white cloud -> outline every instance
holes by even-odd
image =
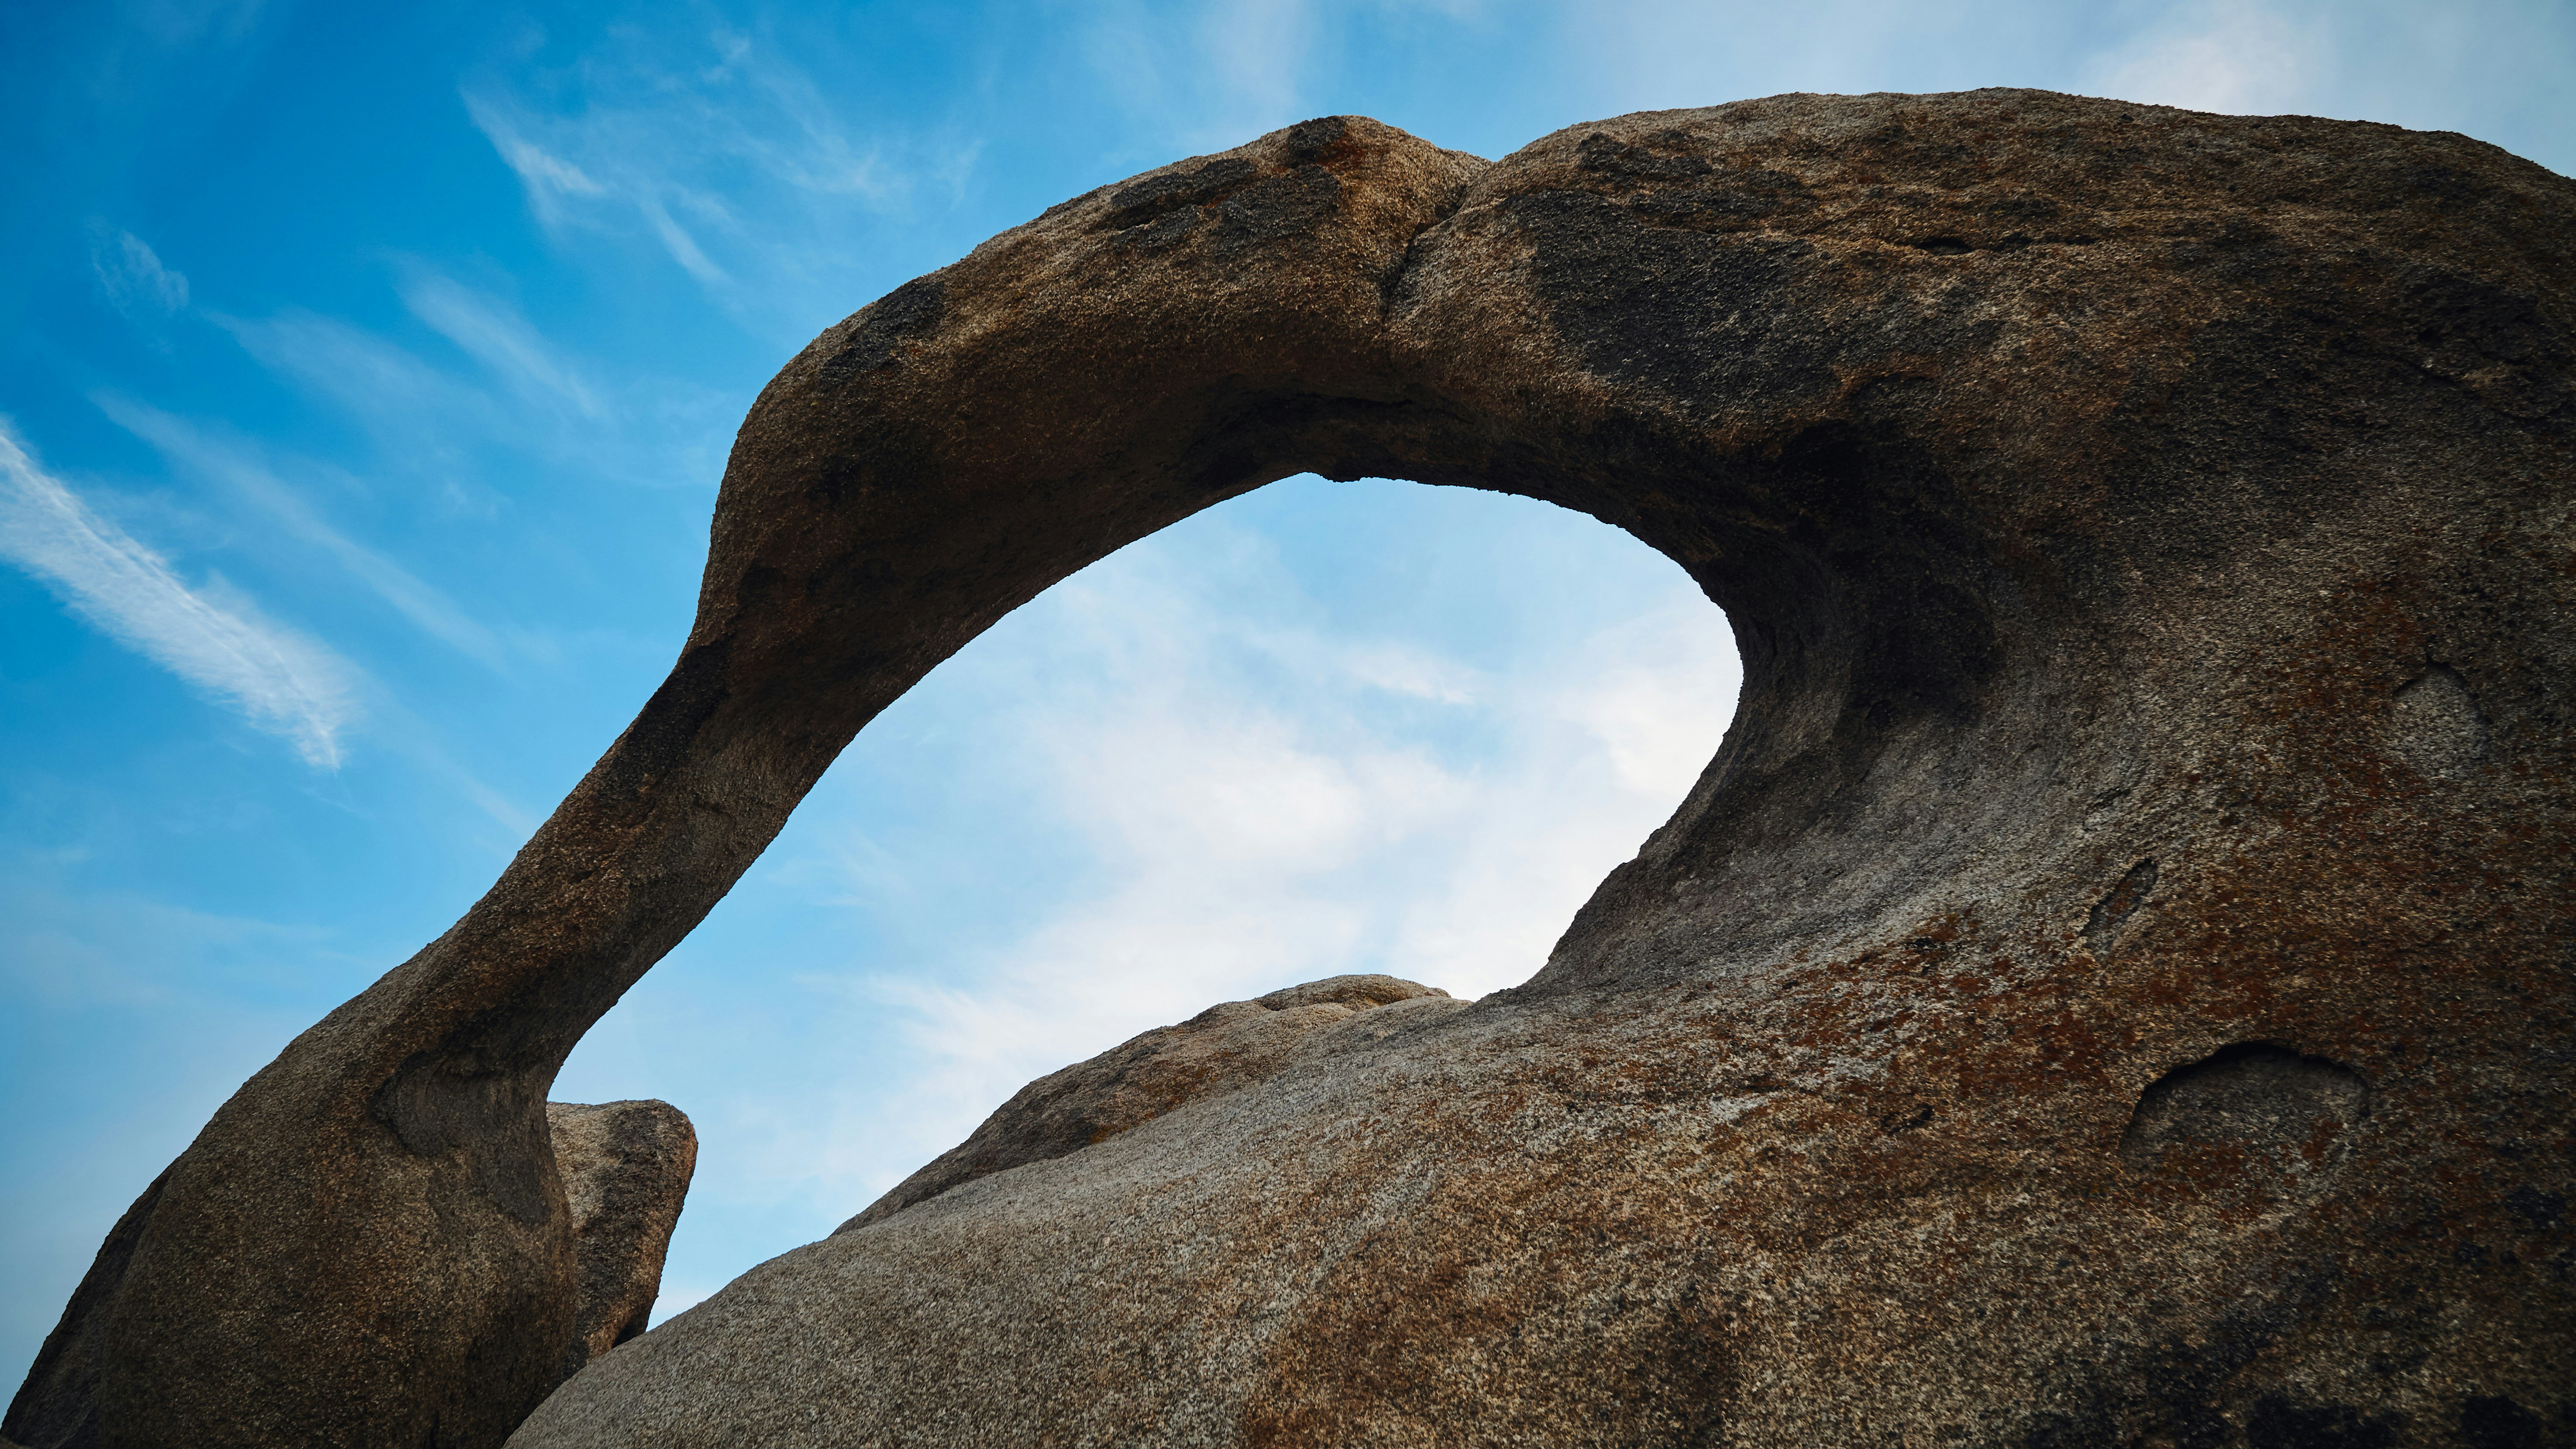
[[[0,987],[53,1010],[203,1004],[214,979],[243,969],[245,963],[311,957],[325,945],[326,934],[316,928],[207,914],[131,892],[75,892],[58,885],[55,872],[20,859],[0,887]]]
[[[1314,0],[1213,0],[1213,4],[1155,5],[1129,0],[1090,10],[1080,46],[1104,93],[1144,125],[1172,155],[1155,155],[1141,164],[1160,164],[1181,153],[1231,148],[1307,115],[1306,96],[1319,34],[1326,26]]]
[[[2329,52],[2328,37],[2317,27],[2255,4],[2200,3],[2174,7],[2152,25],[2086,68],[2087,89],[2101,95],[2208,112],[2236,114],[2281,114],[2303,106],[2312,91],[2317,67]]]
[[[500,104],[470,93],[464,97],[471,118],[485,134],[505,162],[520,179],[532,210],[550,222],[561,216],[560,197],[603,197],[607,190],[578,167],[550,153],[523,137]]]
[[[130,232],[113,229],[102,224],[93,224],[92,267],[103,293],[117,309],[133,317],[147,312],[167,316],[185,309],[191,292],[186,275],[165,266],[151,247]]]
[[[205,314],[264,366],[310,393],[339,406],[371,435],[387,468],[431,479],[444,506],[453,515],[489,519],[499,515],[506,500],[486,484],[468,456],[468,443],[485,439],[510,439],[517,429],[492,397],[434,367],[392,341],[342,321],[290,307],[267,318],[247,319],[210,311]]]
[[[113,394],[97,394],[92,400],[115,422],[156,448],[170,461],[231,488],[285,528],[289,534],[324,552],[395,610],[425,632],[490,667],[500,667],[504,654],[497,638],[442,591],[424,581],[392,559],[353,540],[324,521],[303,497],[273,474],[250,445],[223,441],[182,419]]]
[[[5,422],[0,422],[0,552],[56,587],[78,613],[172,672],[230,704],[259,727],[288,739],[309,764],[335,769],[343,756],[340,735],[354,717],[353,669],[318,643],[261,617],[255,607],[214,580],[194,590],[181,583],[166,562],[91,509],[58,479],[44,471]]]
[[[122,7],[125,18],[139,30],[167,48],[184,49],[207,44],[231,44],[239,41],[255,26],[266,6],[265,0],[146,0]]]
[[[1460,28],[1482,26],[1491,7],[1482,0],[1121,0],[1080,9],[1078,47],[1102,94],[1141,123],[1157,150],[1129,157],[1137,165],[1158,165],[1186,152],[1226,149],[1315,114],[1330,93],[1352,94],[1354,78],[1375,68],[1352,53],[1363,46],[1378,60],[1400,57],[1408,47],[1389,44],[1387,32],[1413,31],[1422,16],[1434,17],[1447,27],[1438,45],[1461,37]],[[1546,6],[1520,5],[1509,22],[1537,29]],[[1601,4],[1562,7],[1585,29],[1596,23]],[[1381,114],[1386,103],[1404,104],[1381,83],[1367,109]]]

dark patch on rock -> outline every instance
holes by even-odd
[[[549,1204],[540,1167],[542,1132],[530,1108],[535,1101],[535,1085],[518,1074],[476,1069],[470,1058],[460,1064],[454,1051],[431,1051],[416,1055],[388,1080],[375,1099],[376,1115],[392,1128],[406,1150],[423,1157],[458,1155],[469,1164],[475,1180],[495,1205],[520,1222],[539,1225],[549,1220]]]
[[[1328,164],[1355,157],[1365,146],[1353,127],[1353,118],[1344,115],[1311,119],[1291,126],[1282,135],[1281,158],[1291,164],[1314,163]]]
[[[1576,149],[1579,167],[1619,179],[1656,183],[1693,182],[1711,175],[1716,169],[1706,157],[1697,153],[1696,139],[1687,131],[1667,130],[1633,142],[1623,142],[1598,131],[1585,137]]]
[[[2406,1421],[2397,1415],[2367,1414],[2350,1405],[2300,1402],[2283,1395],[2267,1395],[2257,1400],[2245,1430],[2248,1449],[2391,1449],[2401,1443]]]
[[[935,330],[944,312],[944,286],[937,278],[922,278],[906,283],[863,310],[848,324],[837,345],[827,352],[819,368],[824,381],[837,383],[850,376],[877,371],[898,361],[905,343]]]
[[[1118,189],[1110,194],[1110,210],[1104,215],[1103,224],[1116,231],[1148,223],[1181,208],[1192,208],[1219,199],[1258,174],[1258,167],[1245,157],[1221,157],[1185,171],[1168,172]]]
[[[2469,1449],[2541,1449],[2550,1442],[2549,1426],[2542,1416],[2505,1396],[2474,1395],[2461,1401],[2458,1418],[2459,1435]]]
[[[1936,1109],[1928,1103],[1916,1106],[1910,1110],[1902,1110],[1880,1117],[1880,1125],[1887,1135],[1893,1136],[1918,1129],[1928,1125],[1935,1119]]]
[[[2527,1183],[2516,1187],[2504,1196],[2505,1203],[2535,1231],[2546,1232],[2561,1230],[2567,1227],[2569,1222],[2567,1215],[2568,1195],[2562,1192],[2542,1192]]]
[[[1708,234],[1641,225],[1631,212],[1599,197],[1573,192],[1544,192],[1511,200],[1510,213],[1532,240],[1536,281],[1558,331],[1578,348],[1583,365],[1614,381],[1645,385],[1674,398],[1737,406],[1775,406],[1822,398],[1833,386],[1833,350],[1798,304],[1800,285],[1814,259],[1812,245],[1793,237]]]
[[[1309,232],[1333,212],[1342,188],[1339,179],[1323,166],[1307,162],[1286,173],[1252,183],[1227,198],[1219,208],[1214,242],[1219,255]]]

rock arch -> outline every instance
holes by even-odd
[[[2571,239],[2576,187],[2462,137],[1998,91],[1939,97],[1786,97],[1573,127],[1491,166],[1354,117],[1314,121],[1070,201],[825,332],[762,392],[728,460],[695,627],[668,681],[478,905],[445,936],[300,1038],[227,1104],[159,1186],[111,1296],[100,1401],[107,1442],[494,1444],[538,1401],[571,1333],[563,1197],[546,1148],[544,1090],[574,1040],[729,888],[856,729],[972,635],[1082,564],[1218,500],[1301,470],[1505,489],[1593,513],[1675,558],[1729,613],[1747,672],[1737,725],[1681,810],[1602,887],[1528,986],[1063,1157],[987,1177],[778,1261],[574,1378],[520,1433],[520,1443],[811,1442],[1129,1437],[1299,1443],[1536,1437],[1552,1442],[1829,1442],[1892,1425],[2014,1441],[2094,1442],[2247,1420],[2444,1423],[2491,1397],[2553,1413],[2571,1371],[2564,1214],[2569,990],[2567,918]],[[2119,1140],[2149,1081],[2243,1039],[2353,1065],[2377,1095],[2318,1204],[2256,1222],[2123,1170]],[[2397,697],[2431,659],[2480,723],[2480,750],[2428,775],[2389,745]],[[2428,1310],[2385,1330],[2428,1370],[2355,1378],[2394,1295]],[[2117,950],[2089,921],[2118,897]]]

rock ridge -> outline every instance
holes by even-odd
[[[1210,1008],[1187,1021],[1142,1033],[1120,1046],[1031,1082],[992,1114],[964,1143],[935,1159],[835,1230],[852,1232],[984,1175],[1063,1156],[1118,1135],[1181,1106],[1265,1082],[1296,1059],[1368,1042],[1463,1005],[1443,991],[1385,975],[1341,975]],[[1413,1009],[1392,1013],[1382,1010],[1400,1003]]]

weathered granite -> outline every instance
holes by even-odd
[[[547,1109],[553,1153],[564,1184],[575,1257],[578,1300],[574,1334],[561,1371],[563,1378],[646,1329],[658,1292],[666,1249],[683,1207],[698,1153],[694,1131],[686,1116],[670,1104],[649,1099],[595,1105],[549,1102]]]
[[[1491,166],[1352,117],[1312,122],[1068,202],[827,331],[763,391],[728,462],[696,624],[670,679],[483,901],[443,938],[287,1049],[171,1168],[115,1295],[100,1379],[109,1443],[490,1443],[541,1392],[571,1335],[567,1217],[537,1104],[570,1042],[721,896],[857,727],[982,628],[1075,569],[1200,508],[1300,470],[1504,489],[1590,512],[1670,555],[1727,611],[1747,667],[1739,718],[1681,809],[1599,890],[1530,984],[950,1190],[776,1260],[565,1383],[517,1433],[516,1444],[1169,1443],[2495,1443],[2565,1432],[2576,1378],[2570,820],[2576,185],[2464,137],[1993,90],[1953,96],[1787,97],[1571,127]]]

